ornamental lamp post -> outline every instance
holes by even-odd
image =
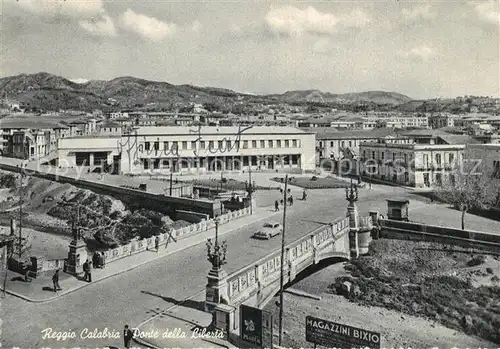
[[[213,243],[211,238],[207,239],[207,244],[206,242],[207,250],[207,254],[208,260],[212,265],[212,270],[218,270],[223,266],[221,265],[227,264],[226,258],[227,248],[227,244],[225,240],[219,246],[218,237],[218,228],[220,221],[217,217],[214,221],[215,223],[215,243]]]
[[[358,201],[358,190],[357,186],[354,185],[352,179],[351,180],[350,187],[348,188],[346,188],[346,199],[351,205],[355,202]]]
[[[207,259],[211,264],[212,266],[208,274],[208,282],[206,286],[206,292],[205,311],[209,312],[213,312],[219,303],[223,302],[223,299],[227,300],[227,273],[223,270],[222,266],[226,264],[227,245],[226,240],[219,245],[218,234],[219,218],[214,219],[215,225],[215,242],[212,242],[211,238],[207,239]]]

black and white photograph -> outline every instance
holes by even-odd
[[[0,0],[0,348],[13,349],[165,349],[169,348],[352,349],[500,349],[500,0]]]

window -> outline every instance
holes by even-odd
[[[423,154],[423,162],[424,166],[426,166],[427,167],[429,162],[428,155],[429,154]]]
[[[196,141],[192,141],[191,144],[191,149],[194,149],[192,150],[196,149]]]
[[[149,169],[149,160],[147,159],[146,160],[145,159],[143,163],[143,167],[145,170]]]
[[[385,153],[383,151],[381,154],[381,158],[383,161],[385,157]]]
[[[323,143],[320,141],[319,143],[319,147],[323,147]]]
[[[392,155],[394,155],[392,157],[393,161],[395,161],[396,155],[395,151]]]
[[[183,150],[187,149],[187,141],[183,141],[182,144],[182,148]]]
[[[166,152],[169,148],[168,147],[169,144],[168,141],[164,141],[163,143],[164,145],[164,149]]]
[[[223,141],[218,141],[218,148],[219,150],[223,149]]]
[[[437,165],[441,165],[441,154],[436,154],[435,160],[436,158],[436,163]]]
[[[205,141],[200,141],[200,149],[205,149]]]
[[[257,148],[257,141],[256,140],[252,140],[252,148]]]
[[[260,148],[265,148],[265,142],[266,141],[262,140],[260,142]]]
[[[372,159],[375,159],[375,151],[372,151]]]
[[[454,154],[449,154],[448,156],[449,164],[452,164],[454,160]]]
[[[332,140],[330,143],[330,147],[333,147],[334,146],[334,142]]]
[[[243,148],[246,149],[248,148],[248,141],[246,140],[244,141],[243,142]]]
[[[159,150],[159,142],[157,141],[155,141],[153,146],[154,148],[154,150]]]
[[[268,142],[268,146],[269,148],[273,148],[273,140],[269,140]]]
[[[292,143],[292,147],[295,148],[297,147],[297,140],[293,140]]]
[[[276,142],[277,144],[277,148],[281,148],[281,140],[277,140]]]
[[[226,149],[229,150],[231,149],[231,140],[227,140],[229,141],[226,141]]]
[[[145,142],[145,150],[150,150],[150,142]]]
[[[341,147],[344,148],[345,146],[345,141],[342,141],[341,143]]]
[[[177,150],[179,149],[178,142],[176,141],[174,141],[172,147],[172,149]]]
[[[352,141],[349,141],[349,147],[352,147]]]
[[[292,164],[295,165],[298,163],[297,155],[292,155]]]

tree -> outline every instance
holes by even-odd
[[[438,197],[461,211],[461,229],[465,230],[465,215],[473,209],[484,209],[495,203],[499,189],[499,184],[497,180],[492,180],[492,176],[485,166],[483,161],[478,167],[478,161],[465,160],[455,166],[449,175],[445,177],[437,192]]]

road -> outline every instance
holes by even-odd
[[[206,248],[203,243],[133,270],[89,286],[81,290],[47,303],[29,303],[14,297],[8,296],[2,301],[3,337],[3,347],[38,348],[47,347],[54,348],[122,346],[122,339],[81,339],[80,332],[86,328],[121,332],[125,323],[134,326],[204,289],[207,275],[210,266],[206,259]],[[295,200],[294,205],[288,208],[286,227],[286,241],[290,242],[331,220],[345,215],[347,203],[344,190],[310,190],[306,202]],[[279,248],[281,239],[277,238],[267,241],[262,241],[250,239],[251,234],[262,225],[262,221],[230,233],[223,238],[228,244],[228,263],[225,267],[229,273],[249,264]],[[385,198],[394,197],[408,197],[412,200],[411,207],[421,207],[427,204],[413,201],[417,198],[404,189],[395,187],[374,186],[373,190],[360,189],[358,206],[361,214],[367,216],[369,209],[376,209],[385,214],[386,210]],[[74,331],[76,338],[61,340],[42,338],[41,331],[48,328],[62,332]],[[278,191],[258,192],[258,205],[270,205],[281,196]],[[301,189],[293,188],[294,197],[300,197]],[[273,216],[276,221],[281,221],[281,212]]]

